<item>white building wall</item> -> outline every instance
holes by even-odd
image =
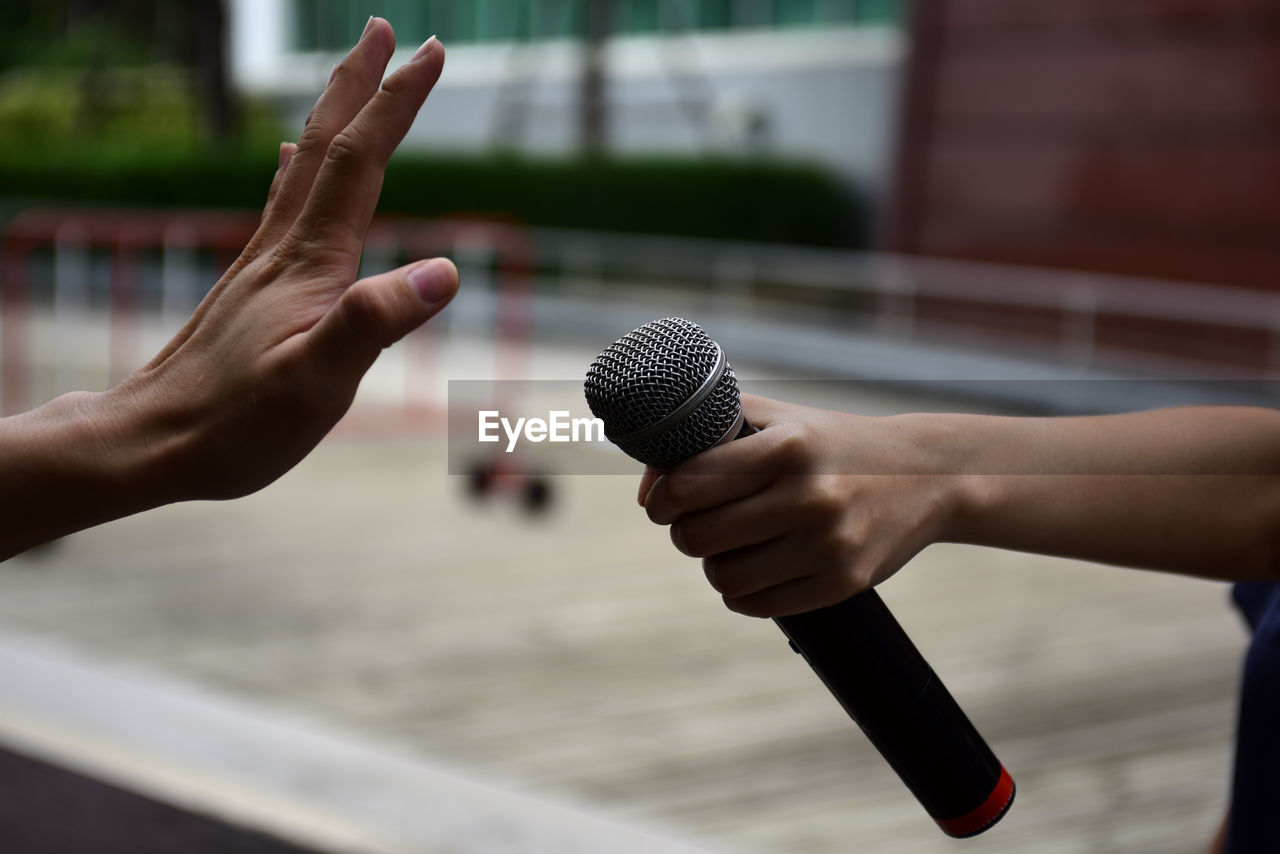
[[[610,148],[620,152],[768,152],[790,157],[811,158],[840,172],[875,193],[886,187],[903,44],[895,29],[842,27],[810,30],[762,31],[623,37],[610,42],[606,52]],[[576,112],[581,45],[570,40],[517,45],[506,43],[446,45],[448,59],[444,75],[405,143],[410,146],[475,151],[502,144],[533,153],[566,153],[576,146]],[[232,65],[234,80],[245,92],[279,101],[293,127],[298,129],[341,54],[290,52],[288,0],[232,0]],[[417,44],[400,45],[392,66],[408,60]]]

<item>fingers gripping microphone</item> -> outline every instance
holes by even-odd
[[[1015,783],[873,589],[836,605],[776,620],[796,652],[800,653],[944,832],[956,838],[977,835],[996,823],[1010,809]],[[604,422],[607,436],[629,456],[662,470],[724,442],[756,432],[743,418],[736,378],[721,349],[698,325],[680,318],[655,320],[621,338],[598,356],[587,372],[584,389],[592,412]]]

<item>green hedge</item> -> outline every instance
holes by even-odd
[[[788,163],[721,159],[667,158],[585,160],[401,153],[389,165],[379,211],[429,216],[469,213],[501,214],[531,225],[849,247],[865,246],[865,208],[849,184],[815,167]],[[120,147],[57,148],[11,145],[0,147],[0,195],[49,203],[260,208],[274,168],[275,150],[255,147],[203,152]]]

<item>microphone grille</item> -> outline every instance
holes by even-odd
[[[735,375],[727,363],[718,382],[706,394],[705,399],[680,420],[660,432],[632,440],[627,437],[654,427],[693,398],[711,377],[721,357],[719,346],[695,323],[675,316],[651,322],[625,335],[601,353],[588,368],[584,388],[591,411],[604,422],[607,435],[628,455],[657,468],[668,468],[717,444],[737,422],[742,408]]]

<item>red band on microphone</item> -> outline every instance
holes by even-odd
[[[976,809],[960,817],[952,819],[935,819],[940,828],[948,835],[957,838],[971,837],[981,833],[996,823],[1007,811],[1011,805],[1015,794],[1015,786],[1012,777],[1002,765],[1000,777],[987,799]]]

